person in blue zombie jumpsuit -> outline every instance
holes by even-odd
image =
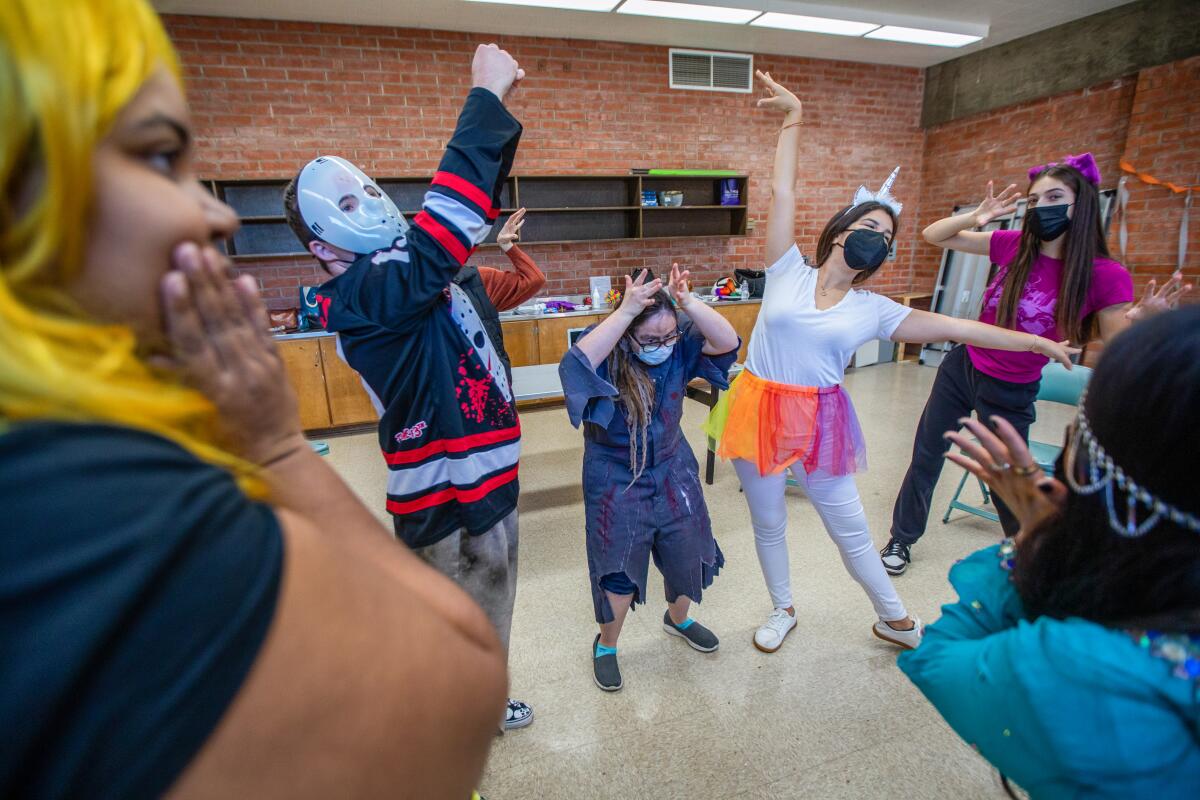
[[[680,428],[686,385],[697,376],[726,389],[728,369],[735,360],[740,341],[729,321],[687,291],[687,273],[673,266],[667,291],[644,271],[634,280],[628,277],[621,307],[587,332],[562,359],[559,369],[571,424],[584,429],[585,451],[583,474],[588,562],[596,619],[601,629],[593,643],[594,680],[603,691],[617,691],[623,686],[616,655],[617,638],[632,603],[644,602],[650,557],[663,575],[668,606],[663,619],[664,630],[704,653],[718,649],[718,637],[687,615],[691,601],[698,601],[725,561],[713,535],[701,487],[698,463]],[[678,315],[672,300],[685,315]]]

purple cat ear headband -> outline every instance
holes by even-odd
[[[1093,184],[1099,187],[1101,180],[1100,172],[1091,152],[1086,152],[1079,155],[1068,155],[1060,162],[1053,162],[1030,168],[1028,172],[1029,181],[1033,181],[1044,171],[1055,166],[1068,166],[1074,168]]]

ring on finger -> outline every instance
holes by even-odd
[[[996,473],[1001,473],[1010,469],[1012,466],[1005,462],[998,462],[993,461],[988,464],[989,470]]]
[[[1013,474],[1023,477],[1029,477],[1041,474],[1043,469],[1035,464],[1024,466],[1016,466],[1012,467]]]

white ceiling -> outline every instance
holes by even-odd
[[[693,3],[755,9],[966,33],[988,33],[982,41],[960,48],[924,46],[858,38],[775,30],[748,26],[682,21],[612,13],[584,12],[449,0],[254,0],[151,0],[161,12],[434,29],[475,32],[499,38],[512,35],[616,41],[925,67],[1125,4],[1131,0],[855,0],[849,3],[811,3],[794,0],[688,0]]]

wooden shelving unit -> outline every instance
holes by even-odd
[[[501,194],[501,215],[484,246],[492,245],[507,216],[522,206],[528,210],[522,234],[522,242],[553,244],[626,241],[681,237],[689,238],[746,236],[747,226],[747,176],[699,177],[671,177],[636,175],[531,175],[509,177]],[[287,179],[254,179],[250,180],[216,180],[205,182],[214,195],[233,207],[242,223],[238,232],[223,242],[225,251],[235,260],[257,260],[305,254],[287,224],[282,212],[282,192]],[[419,211],[430,177],[378,178],[379,185],[410,220]],[[669,191],[683,191],[682,207],[642,207],[642,191]],[[730,178],[738,181],[739,205],[719,205],[720,181]]]

